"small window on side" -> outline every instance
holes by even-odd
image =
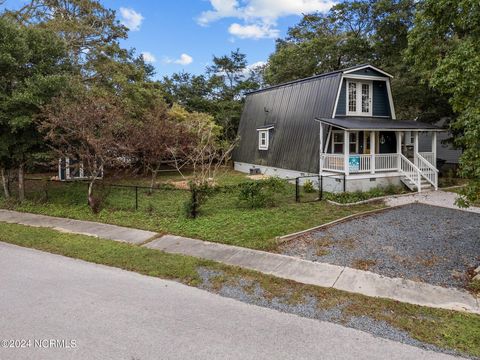
[[[263,130],[258,132],[259,136],[259,147],[258,145],[259,150],[268,150],[269,142],[269,131],[267,130]]]

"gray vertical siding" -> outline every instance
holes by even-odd
[[[337,72],[259,91],[247,95],[238,133],[240,138],[239,146],[235,149],[233,157],[235,161],[250,163],[314,173],[318,172],[319,156],[319,124],[314,117],[331,117],[342,73]],[[263,151],[258,149],[258,137],[257,128],[267,124],[271,124],[275,127],[270,132],[269,150]]]

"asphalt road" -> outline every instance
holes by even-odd
[[[378,338],[366,333],[329,323],[304,318],[242,303],[180,284],[38,251],[0,243],[0,359],[124,359],[128,360],[167,359],[387,359],[456,359],[449,356]],[[4,340],[20,340],[16,343],[8,341],[6,349]]]

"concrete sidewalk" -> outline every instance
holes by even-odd
[[[154,237],[158,233],[136,229],[100,223],[62,218],[5,210],[0,209],[0,222],[14,223],[36,227],[45,227],[54,229],[59,231],[96,237],[111,240],[125,242],[133,244],[140,244]]]
[[[458,289],[446,288],[399,278],[390,278],[366,271],[324,263],[311,262],[294,257],[210,242],[169,235],[165,235],[144,245],[145,247],[212,260],[257,271],[301,283],[333,288],[374,297],[381,297],[424,306],[454,310],[461,310],[480,314],[480,307],[477,299],[467,292]]]
[[[369,296],[386,298],[419,305],[454,310],[459,310],[480,314],[479,300],[467,292],[457,289],[441,287],[399,278],[390,278],[373,273],[340,266],[303,260],[299,258],[199,240],[170,235],[155,238],[156,234],[151,232],[92,222],[66,219],[4,210],[0,210],[0,221],[40,227],[48,227],[63,231],[94,236],[101,238],[138,244],[153,249],[207,259],[260,272],[306,284],[328,287]]]

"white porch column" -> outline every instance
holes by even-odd
[[[323,171],[323,157],[322,159],[323,153],[323,125],[320,121],[319,142],[319,174],[322,175]]]
[[[349,155],[350,157],[349,150],[349,146],[350,142],[349,137],[349,132],[350,131],[346,130],[344,132],[344,171],[346,175],[349,175]]]
[[[437,133],[436,131],[432,131],[432,143],[431,150],[433,154],[433,159],[434,163],[431,165],[438,166],[436,165],[437,153]]]
[[[418,151],[419,137],[418,131],[414,131],[414,150],[414,164],[417,166],[418,163],[417,158]]]
[[[371,174],[374,174],[375,172],[375,148],[376,146],[375,141],[376,135],[375,131],[371,131],[370,134],[370,152],[371,156],[370,161]]]
[[[398,131],[396,131],[395,134],[396,134],[397,154],[397,167],[399,171],[400,169],[400,155],[402,152],[402,132]]]

